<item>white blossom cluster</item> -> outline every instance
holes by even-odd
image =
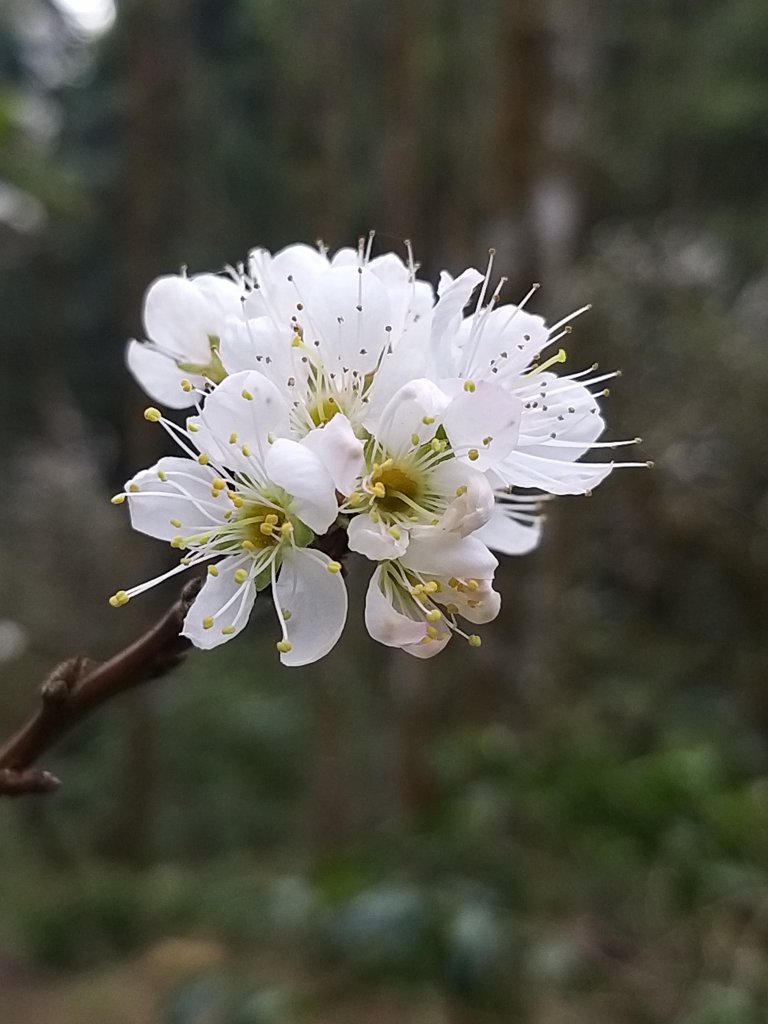
[[[151,406],[144,415],[163,426],[182,451],[136,474],[112,502],[128,502],[133,528],[167,542],[181,554],[172,571],[110,598],[115,607],[179,571],[205,564],[208,577],[184,620],[183,633],[199,648],[214,648],[243,629],[258,592],[271,589],[280,633],[276,646],[284,665],[310,664],[330,651],[344,629],[348,593],[329,539],[344,530],[348,548],[370,561],[372,570],[365,603],[366,626],[373,639],[419,657],[432,657],[456,634],[477,647],[481,639],[470,629],[497,617],[501,599],[493,587],[497,553],[523,554],[540,541],[540,500],[551,494],[588,494],[618,463],[578,460],[592,449],[629,442],[597,442],[605,427],[596,397],[609,374],[552,372],[566,357],[558,345],[575,314],[551,328],[520,306],[498,304],[503,279],[491,294],[492,255],[486,274],[470,268],[455,279],[443,272],[436,295],[428,282],[418,280],[410,249],[406,262],[392,252],[372,258],[364,245],[330,254],[298,243],[274,255],[262,249],[251,252],[248,266],[223,275],[161,276],[146,292],[143,314],[147,340],[129,342],[128,367],[152,399],[171,409],[191,409],[183,427]]]

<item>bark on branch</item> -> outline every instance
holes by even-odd
[[[185,616],[203,581],[195,578],[186,584],[179,599],[156,625],[136,641],[105,662],[97,664],[83,657],[76,657],[62,662],[41,686],[41,706],[11,739],[0,748],[0,797],[52,792],[61,783],[54,775],[35,766],[38,759],[90,713],[116,696],[145,682],[165,675],[178,665],[190,644],[180,633]]]

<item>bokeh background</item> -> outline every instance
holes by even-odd
[[[175,675],[117,703],[78,730],[45,763],[65,780],[58,795],[0,804],[0,1022],[12,1024],[762,1024],[768,1017],[768,347],[768,8],[763,0],[147,0],[5,0],[0,5],[0,729],[8,734],[34,705],[36,686],[58,660],[80,651],[101,658],[143,630],[176,595],[173,582],[116,614],[105,596],[164,568],[162,547],[132,534],[108,494],[166,447],[140,414],[145,402],[123,366],[124,339],[139,333],[142,291],[160,273],[218,268],[254,247],[321,238],[334,249],[375,227],[379,251],[413,240],[425,277],[483,263],[492,244],[513,299],[541,280],[533,308],[553,321],[591,300],[569,344],[569,367],[622,368],[606,406],[614,437],[640,435],[656,469],[617,472],[591,497],[553,502],[541,550],[500,568],[504,608],[477,651],[453,648],[429,664],[374,646],[360,627],[363,580],[351,565],[352,615],[343,643],[316,667],[280,670],[266,611],[235,642],[211,654],[194,653]]]

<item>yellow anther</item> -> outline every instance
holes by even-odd
[[[249,401],[253,401],[253,394],[247,390],[244,389],[241,393],[243,399]]]
[[[235,571],[234,576],[235,581],[238,585],[242,584],[248,579],[248,573],[245,569],[241,568]]]
[[[291,339],[291,346],[297,348],[301,346],[301,337],[297,334]]]
[[[444,451],[447,445],[445,441],[435,437],[431,439],[430,444],[431,449],[437,453]]]
[[[199,427],[196,423],[188,421],[187,424],[187,429],[189,433],[194,433],[199,431]]]
[[[463,387],[465,392],[472,393],[476,392],[476,386],[474,382],[470,380],[465,380]]]
[[[459,610],[458,606],[454,603],[449,603],[445,606],[447,612],[452,615],[458,614]]]
[[[281,653],[287,653],[292,650],[292,645],[290,641],[286,639],[277,642],[275,646],[277,650]]]
[[[178,535],[170,540],[170,546],[175,549],[184,549],[184,538]]]
[[[394,464],[394,460],[390,456],[390,458],[385,459],[381,466],[381,470],[385,471],[391,468]]]
[[[131,493],[135,493],[139,491],[140,489],[138,485],[134,483],[130,485],[129,484],[128,491]]]
[[[290,536],[293,531],[293,524],[289,522],[284,522],[280,527],[281,536],[286,537]]]
[[[256,545],[252,541],[248,540],[244,540],[241,544],[241,548],[247,551],[252,552],[256,550]]]
[[[457,488],[455,493],[456,497],[460,497],[467,493],[468,488],[467,485],[462,485]]]
[[[127,497],[123,494],[117,494],[110,499],[112,504],[117,505],[123,504]]]
[[[469,579],[466,583],[467,588],[471,591],[474,592],[478,590],[480,585],[478,579]]]
[[[411,436],[411,441],[414,446],[416,446],[420,444],[420,438],[419,434],[414,432]]]
[[[265,517],[265,523],[269,524],[273,526],[277,524],[279,520],[279,518],[276,514],[272,513],[268,513]]]
[[[424,585],[424,589],[426,593],[431,594],[438,592],[439,588],[437,581],[431,580]]]
[[[207,571],[210,576],[215,577],[219,576],[219,570],[217,566],[212,564],[207,567]]]
[[[424,584],[419,583],[415,585],[411,588],[410,592],[412,596],[417,597],[421,596],[425,591]]]
[[[353,491],[348,497],[347,500],[348,504],[354,506],[359,504],[363,501],[363,497],[361,493],[357,491]]]
[[[235,627],[232,625],[229,625],[222,627],[221,631],[222,635],[231,635],[235,633]]]
[[[435,421],[435,417],[429,416],[424,416],[422,419],[422,423],[426,426],[432,425]]]
[[[259,524],[259,531],[262,535],[267,537],[271,537],[274,529],[274,524],[265,522]]]
[[[202,623],[203,629],[209,629],[213,627],[214,623],[214,618],[211,616],[207,616],[203,618]]]
[[[333,560],[328,562],[326,566],[327,571],[333,574],[339,573],[342,568],[342,564],[338,561]]]
[[[233,431],[229,436],[229,443],[232,444],[236,444],[237,442],[237,433]]]
[[[240,495],[234,494],[231,498],[233,505],[237,508],[241,508],[244,503],[244,499]]]
[[[248,457],[250,456],[251,452],[250,453],[250,448],[246,445],[242,445],[241,450],[243,456]]]
[[[394,540],[399,541],[401,538],[401,534],[399,529],[395,526],[391,526],[387,532]]]
[[[490,435],[489,435],[484,438],[482,442],[484,447],[488,447],[491,443],[493,439],[494,438]]]
[[[120,590],[109,598],[109,604],[113,607],[117,608],[127,604],[129,600],[129,596],[124,590]]]
[[[219,478],[214,478],[211,482],[212,488],[216,490],[222,490],[226,488],[226,483],[223,479]]]
[[[442,618],[442,614],[440,610],[436,608],[434,608],[427,612],[426,617],[427,621],[431,623],[439,621]]]
[[[161,482],[166,482],[167,480],[167,474],[162,470],[158,470],[157,475]]]
[[[189,393],[193,388],[193,384],[187,379],[185,378],[180,381],[180,385],[183,391]]]
[[[162,418],[162,414],[157,408],[153,407],[147,407],[144,411],[144,417],[147,421],[152,422],[159,422]]]
[[[386,495],[386,490],[384,484],[380,482],[377,482],[373,484],[371,489],[374,495],[379,498],[384,498]]]
[[[459,588],[460,584],[459,580],[455,577],[451,577],[448,581],[448,586],[454,589]]]
[[[210,462],[208,454],[202,453],[198,456],[197,460],[200,465],[206,465]]]
[[[469,646],[476,648],[480,647],[482,645],[482,641],[480,636],[476,634],[470,634],[467,638]]]
[[[477,599],[468,599],[467,603],[468,607],[473,608],[473,609],[477,608],[481,605],[481,601]]]
[[[435,627],[430,625],[426,627],[426,634],[429,639],[435,639],[438,635],[438,631]]]
[[[289,621],[292,616],[292,612],[287,608],[281,609],[283,618],[285,621]]]
[[[179,519],[175,518],[169,521],[171,526],[172,526],[177,529],[181,528],[182,523]]]
[[[479,457],[479,453],[477,449],[473,448],[468,451],[468,457],[470,461],[477,461]]]

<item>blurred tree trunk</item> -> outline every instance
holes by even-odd
[[[194,27],[199,0],[165,0],[160,6],[152,0],[126,0],[120,5],[114,40],[124,106],[120,128],[121,150],[113,245],[119,264],[118,316],[124,336],[142,336],[139,318],[144,291],[155,276],[179,269],[178,253],[171,248],[172,242],[183,244],[189,233],[187,192],[188,170],[206,159],[206,149],[191,154],[190,127],[197,120],[189,105],[199,93],[190,87],[197,63]],[[152,690],[142,689],[127,697],[122,707],[123,748],[118,767],[116,817],[108,846],[116,856],[139,863],[150,856],[153,820],[157,804],[158,770]],[[124,462],[127,468],[151,464],[161,452],[159,432],[148,430],[140,412],[147,399],[132,385],[125,392]],[[157,552],[151,544],[133,536],[135,578],[139,579],[157,572]],[[145,603],[147,621],[159,610],[161,597]],[[205,206],[195,212],[202,218]]]

